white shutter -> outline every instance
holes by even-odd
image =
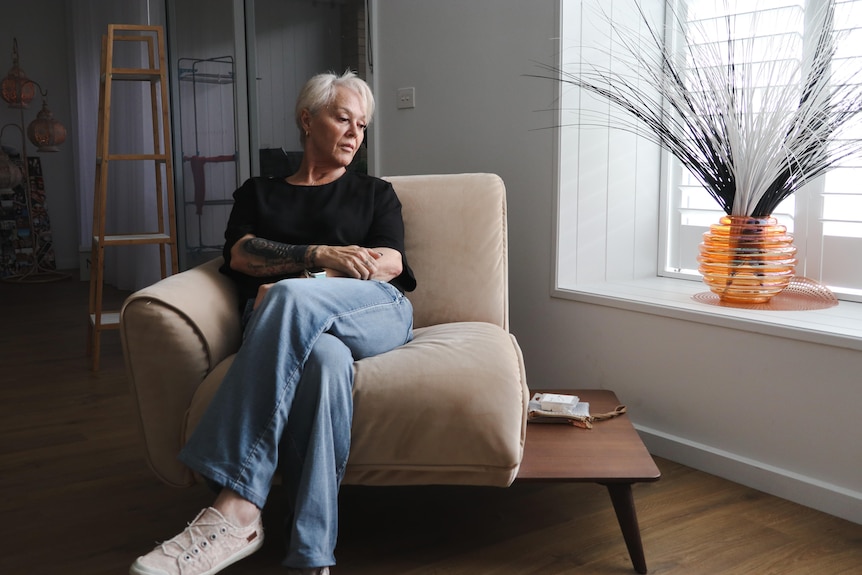
[[[613,115],[617,114],[606,100],[566,84],[561,84],[559,108],[560,112],[557,219],[556,286],[564,288],[589,283],[655,277],[658,254],[661,156],[656,145],[614,126]],[[611,26],[603,14],[608,14],[616,25],[645,30],[642,20],[627,0],[563,0],[561,4],[561,67],[572,72],[591,65],[620,74],[629,73],[617,46],[611,40]],[[662,27],[665,0],[642,0],[641,4],[657,29]],[[644,43],[644,49],[656,48],[648,38]]]
[[[809,225],[816,233],[809,235],[809,248],[806,260],[806,274],[817,279],[847,299],[862,301],[862,159],[855,158],[825,176],[822,186],[815,198],[813,213],[815,221]],[[842,41],[835,59],[835,71],[843,81],[858,85],[862,80],[862,1],[852,0],[836,3],[836,28],[842,35]],[[862,116],[858,116],[843,136],[856,139],[862,138]]]

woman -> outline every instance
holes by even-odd
[[[226,233],[224,272],[238,284],[245,328],[242,345],[204,417],[180,454],[181,460],[219,490],[213,506],[202,511],[183,532],[134,562],[131,575],[211,575],[259,549],[264,539],[260,515],[276,470],[281,471],[290,502],[288,551],[284,562],[289,574],[326,575],[335,561],[338,489],[347,463],[352,415],[353,361],[394,349],[412,339],[412,306],[403,293],[415,289],[415,279],[405,259],[400,202],[388,182],[346,170],[362,142],[375,105],[366,83],[348,71],[344,75],[322,74],[310,79],[299,96],[295,112],[305,155],[298,171],[284,180],[253,177],[236,191]]]

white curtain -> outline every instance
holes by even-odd
[[[96,158],[96,143],[100,81],[101,39],[110,24],[164,25],[164,2],[159,0],[129,0],[122,2],[111,0],[66,0],[69,50],[72,69],[72,125],[69,131],[75,142],[74,148],[79,211],[80,246],[91,247]],[[109,172],[106,217],[106,233],[139,233],[157,231],[157,217],[154,169],[151,162],[112,162]],[[146,83],[115,83],[112,93],[110,149],[113,153],[150,153],[152,149],[152,130],[149,94]],[[108,247],[105,259],[105,282],[123,290],[136,290],[151,284],[161,278],[157,246]]]

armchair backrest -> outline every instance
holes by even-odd
[[[433,175],[388,177],[401,201],[405,230],[405,249],[407,258],[416,275],[417,289],[407,295],[414,305],[414,327],[421,327],[451,322],[476,321],[492,323],[508,330],[508,273],[506,196],[504,182],[494,174]]]

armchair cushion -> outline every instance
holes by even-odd
[[[416,329],[413,341],[388,353],[355,362],[354,411],[350,456],[344,482],[350,484],[399,485],[428,483],[453,484],[507,485],[513,480],[522,456],[521,441],[522,400],[520,387],[500,388],[499,382],[521,380],[523,376],[523,362],[512,336],[497,326],[481,322],[445,324]],[[185,440],[197,425],[235,356],[230,356],[206,377],[191,401],[183,431]]]

